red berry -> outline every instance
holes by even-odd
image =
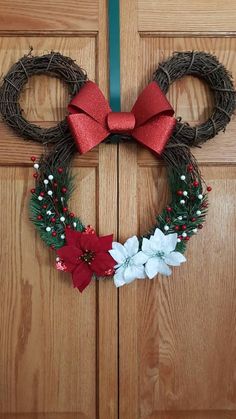
[[[40,196],[44,197],[45,196],[45,192],[41,191],[43,192],[40,192]]]
[[[177,195],[182,196],[183,195],[183,191],[182,190],[178,190],[177,193]]]
[[[184,238],[181,236],[177,236],[178,239],[182,240]]]
[[[55,249],[55,245],[52,244],[50,247],[53,251]]]
[[[212,187],[211,186],[207,186],[207,190],[208,192],[212,191]]]
[[[53,237],[56,237],[57,235],[56,231],[53,231],[52,234]]]
[[[44,209],[48,208],[47,207],[47,204],[45,204],[41,207]]]
[[[73,218],[75,216],[73,212],[70,212],[69,216]]]
[[[42,218],[42,215],[38,215],[37,218],[38,220],[42,220],[43,216]]]
[[[207,204],[206,202],[202,204],[202,206],[203,208],[207,208],[208,206],[208,202]]]
[[[172,210],[172,208],[168,206],[167,209],[166,207],[167,212],[171,212]]]
[[[61,191],[62,193],[66,193],[67,192],[67,188],[66,187],[62,187]]]
[[[31,156],[31,161],[34,162],[36,161],[36,157],[35,156]]]
[[[199,182],[198,181],[194,181],[193,184],[194,187],[198,187],[199,186]]]
[[[187,240],[190,240],[190,238],[191,237],[187,236],[186,235],[185,240],[189,241]]]
[[[36,188],[32,188],[31,191],[32,194],[34,194],[36,190],[34,189]]]
[[[36,180],[38,177],[38,173],[34,173],[33,176]]]
[[[175,227],[176,232],[177,231],[181,228],[177,225]]]
[[[194,218],[193,216],[191,219],[192,222],[195,222],[196,220],[195,216]]]
[[[52,217],[51,220],[52,223],[55,223],[56,222],[56,218],[54,217]]]
[[[66,208],[65,206],[63,209],[63,212],[67,212],[68,210],[67,206]]]
[[[63,168],[59,167],[58,169],[58,173],[61,174],[63,172]]]
[[[71,227],[69,223],[68,225],[67,223],[66,228],[71,229]]]
[[[187,226],[186,225],[182,225],[182,230],[186,230],[187,228]]]
[[[58,198],[54,198],[54,202],[57,203],[58,203]]]
[[[202,229],[203,227],[202,223],[201,225],[200,223],[198,226],[198,229]]]
[[[58,186],[57,182],[53,182],[53,186],[56,188]]]
[[[187,167],[187,171],[190,172],[194,171],[193,170],[193,167],[190,163]]]

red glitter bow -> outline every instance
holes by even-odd
[[[160,155],[172,133],[177,120],[173,117],[174,111],[163,93],[156,82],[152,82],[142,91],[130,112],[112,112],[107,101],[99,88],[95,83],[88,81],[80,90],[78,94],[73,98],[68,106],[69,113],[68,122],[77,147],[81,154],[85,153],[100,143],[112,133],[122,133],[129,134],[139,142],[153,151]]]

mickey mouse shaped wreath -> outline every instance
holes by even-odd
[[[130,112],[112,112],[107,101],[96,84],[88,80],[85,74],[72,59],[53,52],[39,57],[29,54],[25,56],[13,66],[5,77],[0,92],[1,96],[0,109],[4,119],[16,132],[25,138],[47,144],[50,151],[43,155],[37,163],[35,156],[31,157],[35,171],[34,176],[37,185],[31,189],[30,210],[30,217],[44,242],[57,252],[56,268],[62,271],[71,272],[74,286],[82,292],[94,277],[114,276],[114,284],[118,287],[131,282],[136,278],[152,278],[159,273],[167,276],[171,274],[171,266],[177,266],[186,261],[184,254],[188,240],[203,227],[208,205],[208,194],[211,190],[210,186],[205,187],[196,161],[190,151],[189,146],[196,146],[215,136],[220,130],[224,130],[235,108],[235,93],[231,76],[215,57],[205,52],[177,52],[160,65],[154,75],[153,80],[139,96]],[[123,244],[113,241],[113,235],[99,237],[91,226],[85,227],[79,218],[68,209],[68,201],[73,191],[74,183],[70,168],[70,162],[74,152],[85,153],[102,142],[130,141],[131,138],[148,148],[159,157],[163,158],[167,165],[169,186],[171,194],[170,202],[157,217],[153,226],[148,233],[141,237],[132,236]],[[68,108],[69,116],[56,126],[48,129],[42,128],[30,123],[24,118],[18,101],[23,86],[33,74],[47,74],[61,78],[67,84],[72,98]],[[185,75],[193,75],[204,79],[214,93],[215,106],[211,117],[203,124],[193,127],[173,117],[174,112],[165,95],[171,83]]]

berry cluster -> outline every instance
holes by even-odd
[[[52,167],[51,170],[43,168],[42,171],[39,163],[36,163],[36,157],[32,155],[31,159],[35,171],[33,175],[36,181],[36,187],[31,189],[32,196],[30,206],[31,214],[31,218],[37,228],[40,232],[42,239],[53,249],[62,247],[65,242],[65,228],[72,228],[78,231],[83,231],[84,227],[79,219],[75,217],[74,213],[69,211],[67,204],[69,198],[72,191],[71,184],[72,181],[71,176],[67,169],[61,166],[57,167]]]
[[[209,186],[207,186],[204,191],[200,176],[196,176],[193,166],[190,164],[179,172],[173,170],[170,177],[170,185],[172,196],[171,204],[168,205],[157,218],[157,225],[165,234],[176,233],[178,234],[178,240],[177,250],[183,253],[186,247],[186,242],[201,229],[203,228],[203,224],[207,212],[208,204],[208,193],[213,189]]]

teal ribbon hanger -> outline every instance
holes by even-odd
[[[119,0],[109,0],[109,8],[108,13],[109,23],[109,73],[110,95],[110,106],[113,112],[118,112],[121,110],[120,89],[120,19]]]

